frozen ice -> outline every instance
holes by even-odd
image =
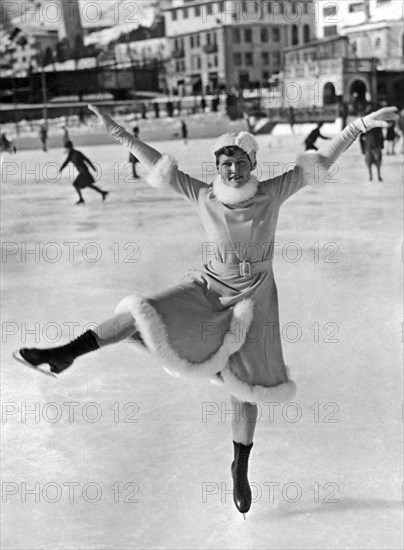
[[[78,205],[68,169],[58,178],[57,167],[65,157],[61,148],[21,151],[4,159],[2,189],[2,344],[3,512],[2,545],[3,549],[157,549],[161,548],[386,549],[402,548],[402,385],[401,354],[402,267],[402,156],[385,156],[382,168],[383,182],[370,182],[357,142],[340,158],[334,180],[321,190],[306,188],[283,205],[278,225],[275,265],[285,358],[299,390],[293,404],[261,407],[249,470],[254,502],[245,522],[232,503],[230,470],[232,445],[228,396],[221,387],[171,377],[145,354],[137,354],[124,343],[79,358],[71,369],[55,380],[36,373],[12,360],[11,352],[22,346],[51,345],[79,334],[88,323],[98,323],[111,315],[120,298],[135,291],[147,296],[178,282],[188,269],[200,265],[204,234],[195,213],[186,202],[131,180],[127,152],[114,143],[95,144],[89,128],[88,145],[83,134],[77,147],[99,166],[99,186],[111,192],[104,204],[97,193],[84,189],[85,205]],[[186,146],[180,140],[154,141],[156,149],[175,155],[182,169],[202,178],[211,168],[210,139],[191,138]],[[270,161],[278,172],[302,150],[302,136],[258,136],[262,175],[267,177]]]

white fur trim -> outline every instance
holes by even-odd
[[[238,322],[249,324],[253,318],[253,301],[245,299],[236,304],[233,310],[233,317],[230,324],[229,331],[225,334],[223,343],[216,353],[202,363],[193,363],[179,356],[175,350],[170,346],[166,329],[163,320],[153,307],[144,299],[135,295],[125,297],[119,304],[114,312],[118,313],[128,311],[134,316],[136,325],[148,350],[159,358],[168,372],[175,376],[192,376],[198,378],[205,378],[215,374],[224,368],[230,356],[241,348],[245,341],[246,331],[236,330]]]
[[[328,169],[329,167],[325,158],[321,156],[315,151],[308,151],[298,156],[296,162],[301,168],[304,185],[310,185],[314,187],[320,187],[327,184]]]
[[[231,187],[222,182],[221,177],[218,173],[212,183],[212,185],[214,194],[221,203],[228,205],[235,205],[240,204],[250,199],[256,195],[260,182],[255,176],[251,175],[248,181],[242,186],[238,188]]]
[[[226,388],[231,394],[240,399],[247,402],[254,403],[275,402],[284,403],[290,401],[296,395],[296,384],[291,380],[289,380],[276,386],[267,387],[260,385],[252,385],[242,381],[232,373],[229,366],[227,366],[221,373],[221,377]],[[220,379],[214,381],[217,383]]]
[[[169,183],[171,179],[175,177],[178,169],[178,165],[176,160],[171,155],[163,154],[159,159],[153,166],[147,175],[145,179],[147,183],[151,186],[155,188],[163,189],[167,190],[171,188]]]

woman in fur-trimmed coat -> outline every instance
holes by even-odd
[[[163,366],[174,375],[212,378],[225,386],[231,395],[233,406],[240,408],[240,418],[232,423],[235,457],[232,466],[235,504],[241,513],[247,512],[251,504],[251,493],[247,476],[249,454],[252,447],[257,413],[256,403],[265,401],[286,402],[295,395],[295,384],[289,379],[283,357],[280,336],[277,292],[272,269],[272,257],[276,226],[280,207],[285,200],[315,179],[321,183],[329,167],[360,133],[374,127],[388,125],[383,121],[395,117],[394,108],[386,108],[353,122],[319,151],[301,154],[295,168],[275,178],[260,182],[251,172],[256,166],[257,141],[247,132],[220,135],[213,147],[218,173],[211,186],[180,171],[173,159],[159,153],[127,132],[96,107],[90,106],[105,125],[108,132],[135,155],[150,170],[148,180],[151,185],[171,189],[193,205],[200,217],[208,237],[203,268],[189,273],[187,279],[170,289],[147,298],[134,295],[126,297],[118,304],[114,317],[102,323],[96,330],[87,332],[67,345],[49,350],[23,349],[18,352],[20,357],[35,368],[44,363],[49,364],[53,373],[58,373],[70,366],[77,356],[125,338],[144,346],[160,359]]]

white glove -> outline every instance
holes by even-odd
[[[398,110],[397,107],[386,107],[378,110],[369,114],[362,118],[355,119],[352,123],[359,132],[365,133],[374,128],[380,127],[381,128],[388,128],[388,121],[396,121],[400,118],[397,113]]]
[[[98,107],[92,104],[89,104],[88,107],[91,111],[95,113],[99,119],[106,127],[107,131],[111,130],[112,128],[116,126],[115,122],[105,110]]]

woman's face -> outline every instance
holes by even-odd
[[[230,187],[237,188],[242,187],[249,179],[251,171],[251,163],[247,154],[243,151],[237,149],[232,156],[220,155],[218,163],[218,171],[224,184]]]

